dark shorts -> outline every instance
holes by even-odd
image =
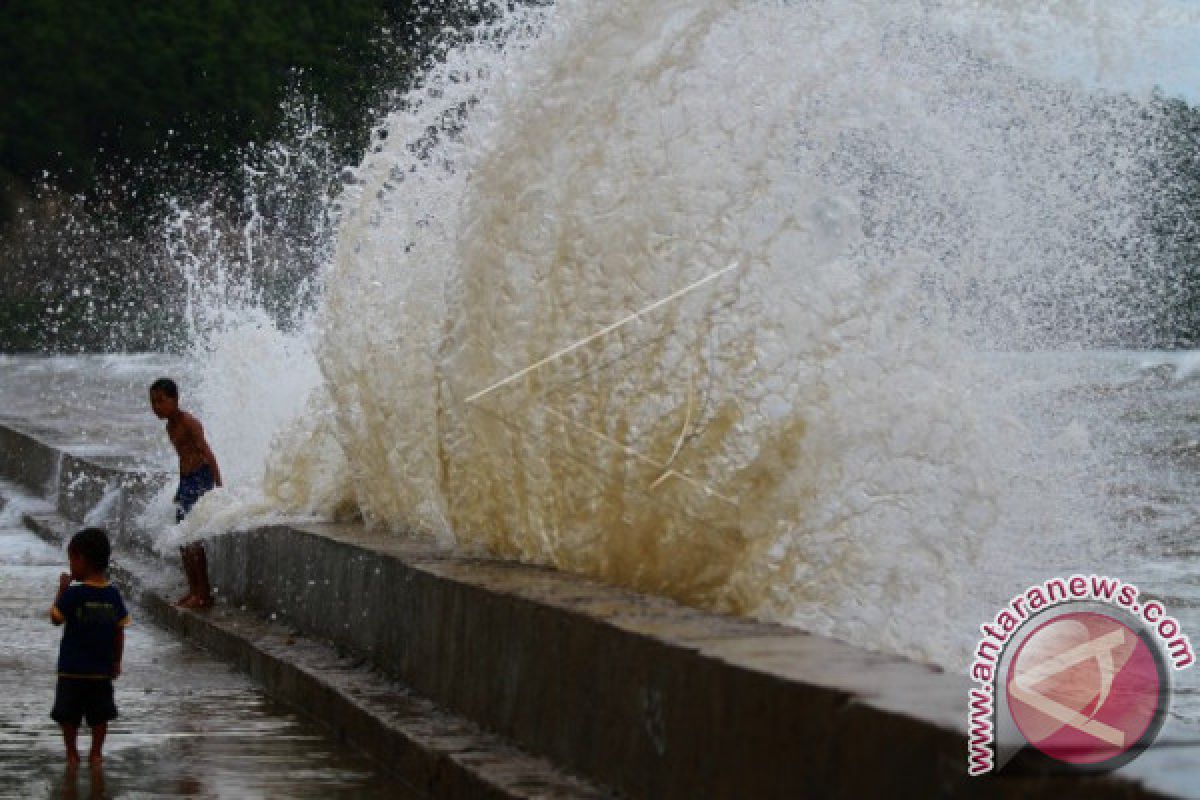
[[[77,726],[85,717],[88,727],[94,727],[117,718],[118,714],[114,700],[113,685],[110,679],[85,679],[59,677],[57,682],[54,706],[50,715],[57,723]]]
[[[178,488],[174,498],[176,506],[176,521],[181,522],[201,496],[215,487],[215,478],[210,466],[206,464],[191,472],[180,476]]]

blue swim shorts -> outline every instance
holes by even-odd
[[[182,521],[202,495],[215,487],[215,479],[212,469],[207,463],[191,472],[180,476],[179,485],[174,500],[176,507],[176,522]]]

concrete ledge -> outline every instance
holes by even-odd
[[[906,660],[875,654],[783,627],[706,613],[547,569],[439,554],[432,546],[347,526],[323,525],[305,528],[275,527],[214,538],[209,544],[210,561],[226,601],[271,611],[296,626],[358,654],[438,703],[535,752],[635,797],[678,798],[914,797],[955,796],[990,797],[1157,797],[1122,778],[1039,777],[971,779],[966,776],[964,721],[967,681]]]
[[[133,521],[144,509],[151,496],[168,481],[168,476],[136,471],[122,465],[104,465],[87,458],[63,451],[58,469],[56,501],[56,509],[68,519],[82,520],[90,514],[98,519],[93,520],[122,535],[132,534],[135,529]]]
[[[314,525],[302,527],[277,526],[217,537],[208,543],[211,572],[225,605],[206,619],[167,609],[187,622],[168,623],[235,659],[240,657],[207,628],[235,607],[248,607],[364,660],[418,694],[507,741],[632,798],[934,797],[1137,798],[1195,795],[1195,788],[1176,794],[1158,794],[1125,775],[1093,777],[1043,775],[970,779],[965,775],[966,678],[786,628],[703,612],[548,569],[449,555],[413,538],[372,533],[359,526]],[[315,688],[293,689],[270,673],[300,660],[286,649],[275,654],[274,666],[243,665],[299,704],[325,708]],[[1183,740],[1169,750],[1174,762],[1174,777],[1193,775],[1200,758],[1197,742]]]
[[[57,482],[60,451],[42,442],[34,436],[0,423],[0,475],[39,495],[53,490]]]

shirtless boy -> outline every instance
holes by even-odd
[[[156,416],[167,421],[166,432],[179,457],[179,485],[174,498],[176,506],[176,521],[180,522],[204,493],[223,484],[218,463],[207,442],[200,421],[191,414],[179,408],[177,385],[171,379],[161,378],[152,384],[149,391],[151,407]],[[209,608],[213,602],[208,578],[206,553],[202,542],[193,542],[180,548],[189,590],[176,604],[183,608]]]

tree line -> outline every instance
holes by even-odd
[[[317,97],[341,155],[353,163],[365,145],[372,109],[379,109],[386,90],[403,84],[429,56],[434,39],[445,27],[463,27],[484,18],[487,6],[466,0],[420,4],[407,0],[177,0],[171,2],[56,0],[8,0],[0,9],[0,213],[11,220],[15,204],[46,182],[69,194],[121,186],[132,204],[145,189],[145,164],[167,159],[189,176],[223,176],[236,168],[242,147],[269,139],[281,120],[281,102],[290,91]]]

